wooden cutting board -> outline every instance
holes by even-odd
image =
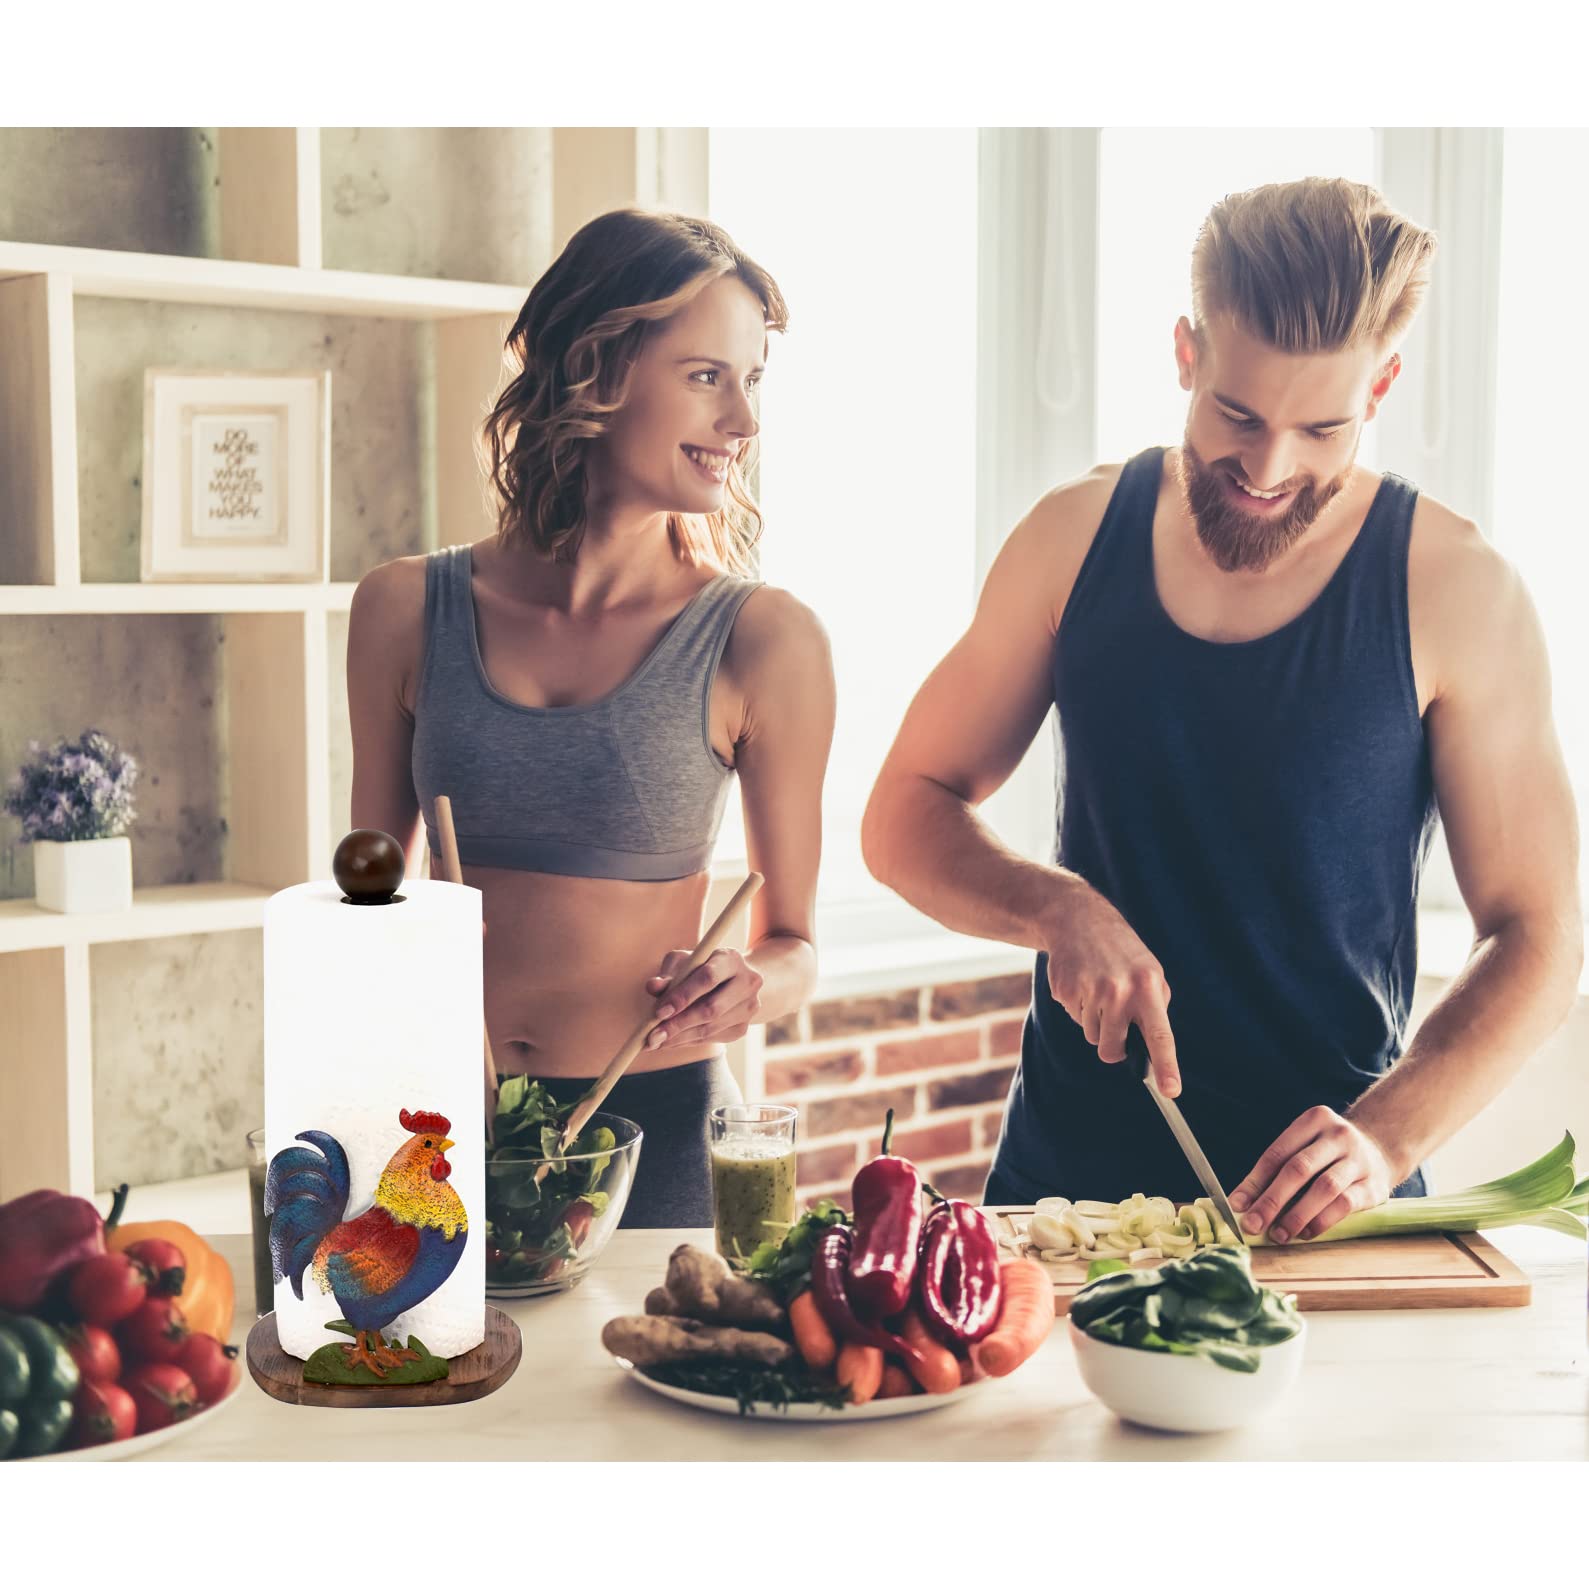
[[[1532,1301],[1529,1277],[1478,1233],[1426,1233],[1252,1249],[1252,1270],[1259,1283],[1295,1294],[1301,1311],[1410,1308],[1523,1307]],[[1075,1292],[1085,1283],[1085,1265],[1076,1264],[1073,1271],[1054,1265],[1056,1314],[1066,1315]],[[1023,1240],[1032,1208],[999,1207],[986,1209],[998,1225],[1001,1236]]]

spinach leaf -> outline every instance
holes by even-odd
[[[1070,1317],[1091,1337],[1114,1344],[1181,1355],[1198,1355],[1233,1372],[1256,1373],[1262,1348],[1290,1339],[1302,1328],[1294,1298],[1257,1284],[1252,1277],[1248,1249],[1228,1247],[1206,1249],[1154,1269],[1101,1274],[1084,1285],[1073,1300]]]
[[[1158,1288],[1162,1285],[1161,1271],[1140,1269],[1123,1273],[1112,1273],[1081,1287],[1073,1300],[1070,1312],[1078,1327],[1085,1328],[1092,1319],[1109,1311],[1124,1300]]]
[[[590,1191],[596,1187],[611,1161],[611,1156],[617,1145],[615,1133],[609,1127],[594,1127],[583,1132],[568,1151],[575,1154],[597,1154],[601,1156],[573,1167],[574,1176],[582,1182],[581,1190]]]
[[[1240,1330],[1256,1316],[1257,1304],[1233,1303],[1194,1294],[1175,1293],[1177,1322],[1183,1330],[1192,1330],[1204,1334],[1230,1334]]]
[[[1210,1247],[1164,1266],[1165,1283],[1212,1300],[1248,1305],[1249,1317],[1258,1307],[1260,1289],[1252,1278],[1246,1248]]]

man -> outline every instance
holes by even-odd
[[[918,692],[878,779],[862,827],[872,873],[950,928],[1036,949],[1033,1001],[985,1199],[1195,1197],[1198,1187],[1150,1099],[1121,1063],[1133,1023],[1146,1041],[1158,1086],[1181,1103],[1248,1229],[1278,1241],[1318,1235],[1354,1210],[1425,1190],[1419,1162],[1495,1096],[1570,1009],[1582,960],[1575,809],[1550,713],[1548,668],[1538,619],[1517,576],[1471,524],[1400,479],[1357,466],[1359,441],[1402,368],[1397,348],[1425,293],[1436,241],[1359,183],[1314,179],[1229,196],[1209,214],[1194,251],[1193,316],[1175,326],[1176,372],[1191,397],[1182,446],[1150,450],[1052,490],[1016,526],[991,569],[971,627]],[[1437,803],[1477,939],[1469,961],[1402,1053],[1416,967],[1416,896]],[[1055,865],[1033,864],[1001,845],[975,811],[1018,764],[1051,706],[1056,706],[1060,773]]]

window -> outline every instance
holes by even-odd
[[[771,351],[761,399],[762,577],[795,593],[819,615],[830,634],[839,689],[835,737],[825,793],[821,896],[824,906],[885,897],[863,866],[859,838],[862,814],[875,777],[913,694],[969,621],[975,598],[977,132],[954,130],[713,130],[710,139],[710,214],[778,281],[790,305],[790,330]],[[720,856],[743,842],[742,830],[725,824]]]
[[[1589,816],[1589,633],[1582,611],[1589,572],[1589,505],[1577,487],[1575,463],[1589,417],[1589,397],[1573,354],[1571,314],[1580,262],[1589,251],[1589,217],[1563,184],[1589,160],[1589,130],[1508,130],[1503,141],[1500,323],[1495,448],[1495,525],[1483,527],[1523,577],[1539,613],[1550,654],[1555,716],[1583,824]],[[1589,898],[1589,865],[1580,860],[1580,884]]]

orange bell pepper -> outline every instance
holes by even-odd
[[[192,1331],[212,1335],[224,1345],[228,1342],[235,1313],[235,1282],[227,1261],[187,1226],[174,1221],[153,1221],[108,1227],[104,1232],[107,1251],[121,1251],[140,1240],[163,1239],[176,1245],[185,1259],[185,1281],[177,1301]]]

